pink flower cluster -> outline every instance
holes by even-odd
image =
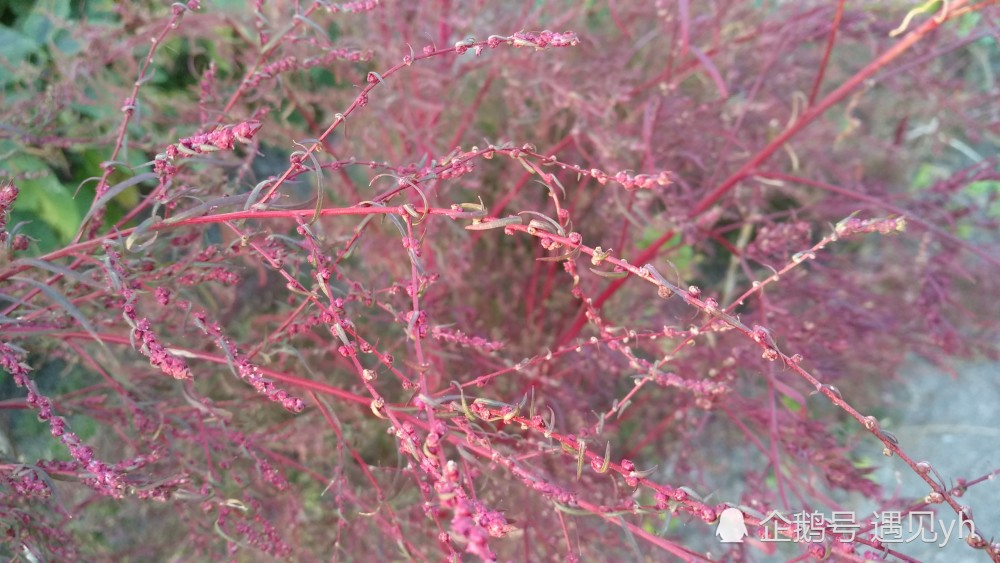
[[[221,531],[230,527],[251,545],[260,550],[277,558],[287,558],[291,553],[291,548],[280,536],[277,531],[261,514],[263,508],[259,502],[251,498],[246,503],[248,511],[243,511],[224,505],[218,506],[218,516],[215,524]],[[230,542],[230,549],[233,554],[237,553],[239,545]],[[248,517],[243,514],[253,514]]]
[[[179,140],[178,143],[168,146],[165,152],[156,156],[154,163],[154,171],[159,178],[175,175],[178,169],[172,163],[176,160],[223,150],[233,150],[236,141],[249,143],[262,125],[260,121],[254,120],[249,120],[230,126],[225,126],[210,132],[197,135]]]
[[[459,483],[458,465],[452,460],[448,460],[435,487],[443,508],[451,509],[453,514],[450,530],[465,541],[467,552],[478,556],[485,561],[495,561],[498,557],[488,546],[488,537],[503,537],[513,529],[501,513],[486,509],[482,503],[467,498]]]
[[[326,50],[322,55],[306,59],[300,63],[296,57],[289,56],[264,66],[250,77],[245,83],[244,88],[257,88],[263,81],[270,80],[279,75],[296,70],[327,66],[335,61],[342,60],[352,62],[368,61],[372,55],[371,51],[367,51],[355,49],[339,48]]]
[[[746,253],[755,259],[764,261],[784,259],[788,253],[800,249],[809,247],[812,229],[809,223],[804,221],[793,221],[760,226],[754,240],[747,247]]]
[[[46,499],[50,497],[52,492],[45,480],[40,474],[40,470],[24,465],[15,466],[9,471],[4,471],[1,476],[4,484],[12,490],[20,497],[24,499]]]
[[[302,399],[291,395],[286,391],[277,388],[273,381],[262,375],[259,367],[252,363],[248,357],[241,353],[230,339],[223,335],[218,324],[208,320],[206,313],[200,312],[193,314],[197,325],[208,335],[215,339],[218,344],[226,353],[231,360],[238,377],[253,387],[256,391],[270,400],[279,403],[286,409],[294,413],[299,413],[306,407]]]
[[[19,193],[18,188],[12,183],[6,183],[0,187],[0,245],[7,243],[10,237],[6,230],[7,218],[11,208]],[[13,239],[12,246],[14,250],[23,250],[27,249],[28,243],[28,238],[24,235],[16,235]]]
[[[595,168],[589,171],[590,175],[602,185],[606,184],[609,181],[613,181],[621,185],[628,191],[639,189],[651,189],[655,186],[667,186],[672,183],[669,172],[661,172],[655,175],[649,174],[643,174],[633,175],[623,171],[619,171],[613,176]]]
[[[563,32],[553,32],[549,30],[545,30],[539,33],[529,32],[518,32],[508,37],[498,36],[491,36],[488,41],[489,46],[494,48],[498,46],[502,43],[507,43],[517,47],[533,47],[539,50],[552,47],[560,47],[575,46],[579,44],[580,40],[576,33],[571,31]]]
[[[29,407],[38,410],[38,419],[49,424],[52,436],[57,438],[68,448],[71,455],[78,465],[75,469],[82,469],[90,473],[91,477],[85,478],[83,482],[102,494],[116,498],[124,497],[125,485],[122,473],[95,458],[93,450],[88,446],[84,445],[78,436],[68,429],[66,421],[63,417],[53,416],[51,399],[39,393],[35,384],[28,376],[30,368],[18,359],[19,353],[12,347],[4,343],[0,343],[0,367],[10,373],[16,386],[28,389],[26,402]]]
[[[485,338],[477,336],[469,336],[459,330],[452,331],[440,326],[436,326],[431,329],[431,336],[437,340],[466,346],[484,351],[492,352],[503,348],[503,343],[496,341],[491,341]]]
[[[0,243],[6,243],[8,236],[6,229],[7,217],[12,206],[19,194],[18,188],[12,183],[6,183],[0,187]]]
[[[379,4],[378,0],[366,0],[364,1],[359,1],[336,4],[326,4],[325,6],[328,12],[333,13],[359,13],[374,10]]]
[[[196,10],[200,9],[200,1],[196,0],[190,0],[183,4],[179,2],[175,2],[172,6],[172,13],[175,15],[182,15],[185,9],[190,10]]]
[[[108,272],[113,286],[117,288],[126,301],[123,307],[123,316],[132,328],[131,338],[134,346],[136,341],[141,343],[139,350],[141,354],[149,358],[151,364],[176,379],[192,379],[192,373],[183,359],[169,353],[155,335],[147,318],[138,318],[135,307],[136,294],[128,278],[128,273],[125,269],[119,254],[113,250],[110,243],[105,243],[108,266]],[[162,294],[158,293],[158,300]]]
[[[877,232],[885,235],[905,231],[906,221],[904,217],[890,218],[880,218],[863,220],[856,218],[853,214],[837,223],[835,230],[837,237],[849,236],[855,234],[872,233]]]

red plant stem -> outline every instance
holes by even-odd
[[[585,309],[582,305],[572,324],[557,341],[557,347],[562,347],[576,337],[586,323]],[[655,257],[661,247],[675,235],[673,230],[667,232],[654,242],[635,258],[635,262],[639,264],[646,264]],[[596,309],[600,309],[606,301],[612,297],[626,282],[628,277],[613,281],[594,301],[592,306]]]
[[[311,302],[308,300],[303,300],[301,304],[283,321],[281,325],[272,331],[268,336],[263,339],[247,352],[247,357],[252,359],[267,345],[275,340],[276,336],[282,334],[307,307]]]
[[[327,423],[334,431],[337,437],[338,443],[338,450],[344,447],[345,442],[341,427],[336,421],[328,410],[325,404],[314,391],[309,391],[308,394]],[[384,498],[386,497],[377,480],[368,468],[368,464],[361,458],[356,449],[348,444],[346,447],[376,494],[377,498]],[[390,521],[401,539],[406,537],[399,528],[398,518],[390,505],[386,504],[385,508],[387,509]]]
[[[519,192],[528,181],[536,175],[525,173],[513,188],[498,201],[493,205],[492,214],[498,214],[502,213],[510,202]],[[572,142],[574,142],[574,138],[573,134],[567,134],[548,150],[542,158],[554,155]]]
[[[793,182],[818,188],[834,193],[847,196],[868,203],[877,208],[883,208],[904,217],[909,221],[919,224],[935,234],[955,244],[995,266],[1000,268],[1000,258],[986,252],[979,248],[968,243],[936,225],[932,222],[914,215],[909,211],[882,200],[876,197],[824,182],[783,173],[779,172],[761,172],[756,174],[764,178]]]
[[[557,264],[549,262],[543,264],[542,268],[546,273],[545,282],[542,288],[542,295],[539,303],[546,303],[554,291],[558,277],[557,274],[561,270]],[[540,326],[544,320],[541,308],[539,308],[537,318],[536,325]]]
[[[672,85],[677,85],[687,76],[696,71],[700,63],[697,59],[686,61],[678,70],[673,67],[673,49],[667,60],[664,69],[654,77],[634,87],[626,93],[630,99],[666,80]],[[733,39],[729,44],[739,44],[747,42],[766,33],[775,31],[774,29],[788,24],[788,21],[777,25],[773,24],[756,27],[750,32]],[[822,8],[816,8],[793,17],[792,21],[797,22],[810,17]],[[703,51],[706,56],[713,56],[721,52],[717,46]]]
[[[525,285],[524,291],[525,297],[524,303],[525,319],[531,322],[534,317],[534,303],[536,295],[539,290],[539,278],[542,267],[542,262],[536,259],[532,267],[531,275]],[[542,256],[542,251],[540,248],[536,250],[536,258]]]
[[[614,524],[626,529],[631,533],[658,547],[668,553],[685,561],[713,561],[709,557],[677,544],[662,537],[652,534],[641,527],[622,519],[606,514],[607,509],[598,505],[579,499],[576,503],[581,507],[604,519],[610,524]]]
[[[292,386],[333,396],[348,402],[355,403],[367,408],[371,402],[371,399],[345,391],[338,387],[295,376],[282,372],[263,367],[259,367],[260,372],[264,375]],[[185,349],[173,345],[171,349],[182,350],[186,357],[223,365],[230,363],[225,356],[218,356],[197,350]],[[127,346],[131,344],[128,337],[113,334],[99,333],[98,335],[102,342],[119,344]],[[86,339],[93,339],[88,332],[63,332],[58,335],[63,338]]]
[[[456,127],[454,134],[444,148],[446,148],[458,146],[464,133],[472,122],[478,110],[486,96],[490,91],[491,86],[496,78],[498,71],[496,67],[492,67],[489,74],[483,82],[474,100],[463,114],[460,125]]]
[[[702,198],[688,215],[694,217],[703,213],[776,152],[790,139],[840,101],[879,70],[898,57],[942,24],[932,17],[858,72],[802,115],[796,122],[786,129],[729,177]],[[952,5],[948,16],[945,21],[950,18],[966,4],[968,0],[956,0]],[[997,0],[991,0],[968,8],[972,10],[981,9],[988,4],[995,4]]]
[[[414,343],[414,352],[416,357],[418,369],[420,373],[419,380],[421,391],[425,396],[430,396],[431,391],[428,382],[425,366],[425,357],[422,345],[422,338],[419,333],[418,321],[420,310],[420,293],[419,288],[420,278],[415,259],[410,249],[409,253],[410,257],[411,275],[410,282],[412,286],[411,291],[412,316],[408,331]],[[408,215],[406,217],[407,235],[411,240],[415,240],[412,221]],[[434,414],[431,405],[424,403],[424,409],[429,420],[433,419]]]
[[[275,210],[259,211],[249,210],[187,218],[175,221],[167,220],[150,226],[150,230],[157,231],[188,225],[221,223],[241,219],[260,218],[310,218],[315,214],[315,210],[303,210]],[[101,244],[106,240],[125,239],[137,229],[132,228],[91,240],[73,243],[42,257],[39,260],[50,261],[90,249]],[[362,215],[390,215],[409,216],[403,206],[394,207],[354,206],[345,208],[329,208],[320,210],[319,216]],[[20,273],[33,267],[28,263],[15,264],[4,272],[0,272],[0,282]],[[449,209],[433,208],[420,212],[430,214],[448,216],[454,218],[462,217],[467,214]],[[18,307],[20,303],[12,303],[3,314],[9,314]],[[68,269],[74,269],[85,261],[81,258],[74,261]],[[51,284],[62,278],[62,274],[57,274],[45,282]],[[39,290],[35,288],[22,300],[25,301],[38,294]]]
[[[519,424],[531,431],[544,434],[562,446],[565,455],[580,456],[580,446],[577,438],[555,432],[543,423],[526,417],[515,416],[510,419],[512,424]],[[577,506],[599,516],[608,518],[610,522],[621,524],[621,520],[609,518],[605,513],[614,510],[589,503],[577,497],[576,502]],[[646,477],[635,476],[636,484],[669,497],[669,493],[664,486]],[[605,460],[603,455],[584,448],[582,455],[586,466],[592,467],[604,465]],[[701,509],[715,509],[702,501],[689,496],[681,504],[687,510],[696,515]],[[622,464],[608,460],[606,469],[608,473],[615,473],[627,478],[631,473]],[[643,538],[660,547],[676,554],[675,549],[687,550],[677,546],[653,541],[657,537],[644,535]],[[466,445],[467,449],[485,458],[492,458],[491,451],[475,445]],[[882,547],[874,539],[855,537],[854,542],[874,547]],[[760,526],[761,520],[749,514],[744,514],[745,523],[749,525]],[[490,417],[503,418],[503,412],[499,409],[485,408]],[[892,552],[896,556],[905,561],[916,561],[904,555]],[[788,536],[792,535],[792,530],[776,530]],[[832,531],[832,524],[823,523],[823,527]],[[629,527],[635,533],[637,528]],[[939,485],[934,490],[941,489]],[[421,421],[422,426],[427,424]],[[455,438],[449,435],[450,440]]]
[[[808,105],[811,106],[815,103],[826,68],[835,43],[837,33],[841,21],[846,0],[839,0],[837,8],[828,38],[826,49],[810,93]]]
[[[322,146],[324,141],[342,124],[346,123],[346,118],[359,109],[367,106],[369,93],[379,86],[385,84],[384,80],[400,71],[416,61],[446,54],[460,52],[457,46],[453,46],[413,55],[409,61],[397,63],[380,74],[372,72],[366,78],[367,83],[355,99],[344,112],[335,114],[335,118],[325,131],[299,154],[297,162],[280,174],[259,201],[264,202],[270,201],[276,192],[288,178],[304,169],[303,163],[309,162],[310,157]],[[486,41],[474,41],[464,48],[468,49],[486,47],[490,44]]]
[[[770,407],[770,420],[768,426],[770,433],[769,448],[768,455],[773,472],[776,488],[780,499],[786,509],[789,507],[789,503],[787,494],[785,490],[785,480],[781,468],[779,446],[781,439],[778,426],[778,415],[776,405],[777,400],[774,382],[774,372],[771,368],[766,376],[767,384],[767,391],[768,403]]]
[[[658,441],[660,437],[676,419],[672,416],[664,416],[651,430],[644,432],[643,438],[638,443],[631,447],[625,454],[625,458],[632,458],[647,445]]]
[[[731,422],[741,430],[746,438],[748,443],[753,445],[762,455],[767,457],[773,468],[776,474],[782,470],[782,464],[776,462],[767,446],[761,441],[759,436],[745,424],[740,415],[725,407],[724,411]],[[834,507],[838,507],[837,502],[825,495],[823,491],[816,490],[816,487],[810,487],[808,483],[799,482],[803,485],[806,486],[815,497],[820,499],[828,505]],[[808,504],[797,491],[795,491],[803,504]],[[788,510],[789,506],[787,500],[784,500],[784,508]],[[795,469],[793,466],[787,473],[794,473]],[[789,476],[794,478],[794,474]]]
[[[271,38],[268,45],[261,45],[261,51],[254,65],[248,68],[238,88],[232,94],[218,117],[217,124],[221,124],[224,118],[233,108],[238,100],[243,96],[250,84],[250,80],[271,54],[281,46],[283,36],[288,36],[305,24],[309,17],[321,4],[313,3],[298,17],[293,18],[290,24],[276,35]]]
[[[678,19],[680,23],[680,38],[681,50],[677,57],[682,59],[687,56],[690,44],[690,30],[691,24],[689,0],[678,0]]]
[[[963,514],[961,507],[947,488],[934,480],[933,476],[919,470],[917,463],[896,444],[882,433],[874,417],[864,415],[844,400],[840,394],[800,366],[801,358],[794,358],[773,347],[767,342],[754,338],[754,332],[726,312],[719,313],[717,309],[710,309],[702,299],[693,295],[679,287],[670,287],[674,294],[681,296],[685,303],[694,308],[729,325],[732,329],[750,339],[767,352],[776,354],[775,359],[781,359],[783,364],[864,427],[889,451],[895,455],[911,469],[913,473],[929,485],[932,491],[941,495],[943,502],[952,508],[956,514]],[[569,249],[578,249],[584,254],[594,256],[594,249],[571,241],[566,237],[550,233],[537,232],[532,235],[537,238],[546,237],[559,242]],[[605,261],[628,272],[639,278],[654,283],[643,275],[645,267],[628,263],[618,258],[608,257]],[[510,225],[508,229],[528,233],[528,228],[523,225]],[[630,276],[617,281],[626,281]],[[640,258],[637,263],[643,262]]]
[[[147,78],[146,74],[154,58],[155,53],[166,37],[171,31],[176,29],[180,20],[187,11],[186,7],[173,12],[172,16],[163,27],[153,41],[139,74],[134,83],[131,93],[125,100],[121,109],[125,116],[119,128],[115,146],[108,160],[101,164],[104,170],[101,178],[98,182],[96,192],[95,203],[107,189],[108,180],[116,166],[109,164],[116,161],[123,146],[129,123],[135,112],[135,106],[137,102],[138,91]],[[88,222],[84,222],[80,226],[72,242],[79,242],[82,237]]]

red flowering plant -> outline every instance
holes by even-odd
[[[821,558],[914,558],[865,512],[850,527],[836,518],[862,499],[874,510],[957,518],[968,546],[1000,562],[996,523],[972,518],[971,498],[990,499],[995,466],[980,474],[951,475],[912,455],[892,431],[891,414],[907,408],[889,394],[908,358],[920,357],[947,370],[958,359],[997,360],[998,184],[996,92],[997,1],[894,3],[708,1],[496,3],[260,2],[40,3],[2,11],[2,126],[0,362],[6,372],[0,404],[0,551],[15,559],[219,558],[521,560]],[[874,462],[920,479],[926,494],[904,498],[874,473]],[[719,543],[716,526],[732,517],[745,522],[748,538]],[[806,531],[769,525],[802,510],[811,514]]]

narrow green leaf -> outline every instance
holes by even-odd
[[[98,210],[103,208],[109,201],[127,189],[144,181],[156,179],[156,175],[151,172],[134,176],[123,181],[111,187],[101,196],[95,200],[81,222],[81,224],[86,223]]]
[[[33,258],[20,258],[13,265],[23,264],[55,273],[84,285],[97,289],[107,289],[107,284],[92,280],[80,273],[60,265]]]
[[[511,225],[522,224],[521,218],[516,216],[511,216],[500,219],[497,219],[486,222],[475,223],[465,226],[465,229],[475,231],[502,228]]]
[[[617,272],[609,272],[603,271],[590,267],[589,270],[595,274],[601,277],[609,279],[621,279],[626,277],[631,273],[627,271]]]
[[[31,279],[14,276],[10,278],[34,286],[47,295],[50,299],[69,313],[86,331],[97,342],[106,349],[106,346],[98,336],[94,328],[86,317],[64,296],[49,286],[40,282]]]

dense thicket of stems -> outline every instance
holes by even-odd
[[[917,356],[948,371],[957,359],[998,359],[998,199],[997,2],[957,0],[934,3],[734,1],[461,3],[447,2],[191,2],[42,2],[1,12],[0,223],[0,386],[0,553],[19,560],[206,559],[567,560],[634,558],[706,560],[814,557],[911,559],[866,512],[847,528],[835,516],[864,504],[904,516],[929,510],[968,526],[961,540],[1000,562],[995,523],[975,521],[969,505],[997,474],[941,475],[932,460],[913,459],[893,433],[891,413],[908,408],[892,394],[904,362]],[[926,497],[905,498],[872,477],[872,447],[883,463],[926,482]],[[782,544],[766,538],[773,513],[814,513],[809,540],[785,530]],[[727,545],[714,538],[723,510],[737,508],[752,537]]]

